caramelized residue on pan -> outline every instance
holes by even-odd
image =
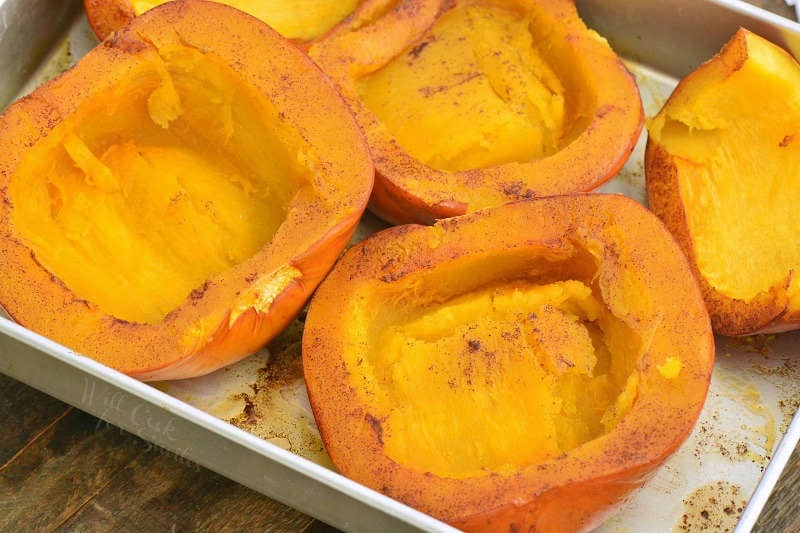
[[[303,315],[269,345],[270,356],[266,366],[258,371],[256,381],[251,385],[252,393],[238,393],[237,398],[244,401],[244,407],[240,413],[229,420],[231,424],[281,447],[324,466],[332,468],[332,464],[323,446],[308,400],[302,373],[301,346]]]
[[[684,506],[683,515],[673,531],[700,531],[733,532],[746,503],[746,498],[740,486],[726,481],[716,481],[718,482],[702,486],[683,500]]]

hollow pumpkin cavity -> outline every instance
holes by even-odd
[[[585,128],[592,113],[587,111],[595,100],[594,89],[580,80],[583,69],[567,48],[567,35],[551,14],[540,13],[535,6],[524,10],[512,3],[462,2],[443,14],[429,31],[407,50],[379,69],[358,80],[358,91],[365,104],[381,121],[407,153],[429,166],[443,171],[457,171],[538,159],[555,153]]]
[[[318,38],[324,34],[353,11],[359,0],[225,0],[220,2],[229,5],[252,15],[268,24],[284,36],[290,39],[307,40]],[[137,16],[154,7],[165,3],[170,0],[133,0],[131,4]]]
[[[649,125],[649,136],[672,154],[689,231],[698,269],[716,291],[729,297],[749,301],[773,287],[783,285],[788,273],[800,265],[800,249],[797,245],[796,227],[800,227],[800,211],[796,208],[800,194],[800,117],[800,66],[781,50],[753,34],[746,34],[746,56],[736,68],[722,61],[712,62],[685,82],[680,96],[672,99]],[[800,285],[795,281],[790,288],[790,298],[799,299]]]
[[[367,337],[369,345],[348,363],[366,403],[374,405],[373,419],[379,421],[381,438],[387,456],[406,467],[444,477],[463,478],[492,472],[504,474],[556,457],[612,430],[634,401],[638,383],[634,368],[639,346],[635,335],[622,321],[615,317],[589,285],[579,280],[498,280],[409,311],[407,294],[419,288],[413,278],[393,289],[394,296],[382,294],[383,307],[373,301],[360,311],[365,316],[380,317]]]
[[[297,152],[302,144],[297,134],[281,123],[276,108],[215,57],[188,46],[168,46],[144,54],[147,59],[134,63],[121,83],[102,90],[62,122],[23,158],[8,188],[16,234],[27,241],[37,260],[78,297],[98,305],[105,312],[127,322],[157,323],[208,278],[242,262],[270,241],[286,216],[286,208],[293,195],[306,181],[307,173]]]

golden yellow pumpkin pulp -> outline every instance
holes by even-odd
[[[363,334],[370,346],[344,354],[360,359],[347,362],[365,402],[387,417],[381,419],[382,439],[388,457],[417,471],[453,478],[471,477],[489,472],[506,473],[551,459],[612,430],[631,405],[638,389],[638,374],[634,369],[640,347],[637,337],[582,281],[497,281],[432,305],[409,309],[408,295],[416,291],[415,281],[410,280],[392,289],[393,293],[368,296],[354,314],[359,325],[374,321],[369,330],[353,332],[352,342],[359,342],[356,336]]]
[[[800,85],[800,66],[789,56],[753,34],[746,34],[747,57],[737,69],[722,61],[706,63],[701,75],[695,75],[648,126],[649,136],[672,154],[697,266],[702,275],[715,290],[724,295],[747,302],[774,286],[782,286],[787,274],[800,264],[800,249],[797,245],[796,229],[800,224],[800,210],[796,207],[800,193]],[[792,276],[788,292],[792,309],[800,309],[800,277]]]
[[[591,108],[595,99],[592,88],[580,81],[581,67],[566,47],[567,39],[563,28],[549,15],[537,11],[523,12],[514,6],[495,3],[483,5],[464,2],[445,12],[430,30],[416,44],[381,68],[357,81],[360,97],[410,155],[429,166],[443,171],[458,171],[533,160],[554,154],[585,128],[592,115]]]
[[[284,219],[289,200],[306,181],[307,170],[289,147],[302,145],[296,134],[280,123],[277,111],[260,95],[246,85],[229,68],[192,47],[176,46],[149,52],[149,60],[136,63],[124,82],[82,105],[24,157],[8,188],[13,224],[32,249],[37,260],[80,298],[94,303],[107,313],[130,322],[157,323],[212,275],[242,261],[269,242]]]
[[[355,9],[359,0],[221,0],[221,2],[248,13],[265,22],[285,37],[290,39],[309,40],[317,38],[323,35]],[[170,0],[133,0],[131,3],[135,14],[139,15],[154,7],[165,3]]]

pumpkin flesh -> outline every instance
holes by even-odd
[[[505,6],[460,4],[443,14],[419,43],[405,55],[399,56],[380,69],[358,81],[360,97],[395,136],[401,146],[413,157],[434,168],[449,171],[467,170],[511,162],[523,162],[550,155],[563,146],[565,129],[572,121],[566,116],[567,92],[561,80],[542,53],[540,47],[550,50],[565,36],[556,29],[546,42],[534,44],[534,35],[546,34],[545,29],[535,27],[536,20],[529,20],[524,14]]]
[[[266,23],[285,37],[299,44],[313,41],[328,33],[355,11],[360,2],[356,0],[229,0],[222,0],[218,3],[225,4],[247,13]],[[173,0],[84,0],[84,6],[87,18],[92,29],[101,41],[121,29],[136,17],[150,10]],[[368,4],[382,3],[382,0]]]
[[[753,333],[774,327],[781,329],[800,326],[791,316],[800,313],[800,281],[792,273],[800,263],[800,252],[793,229],[800,224],[800,214],[794,205],[800,196],[800,148],[798,126],[800,122],[800,65],[779,47],[745,30],[740,30],[719,54],[683,80],[658,115],[650,121],[646,167],[652,208],[667,222],[689,254],[703,283],[717,332],[729,334]]]
[[[323,35],[353,11],[359,0],[221,0],[221,2],[246,12],[265,22],[285,37],[304,41],[314,39]],[[152,8],[172,0],[129,0],[134,13],[137,17]]]
[[[501,282],[459,295],[440,304],[411,311],[379,305],[381,300],[395,302],[398,296],[378,293],[368,308],[355,310],[359,317],[378,312],[386,323],[371,335],[367,361],[376,371],[374,386],[381,389],[382,404],[375,409],[390,414],[381,422],[389,429],[384,438],[387,456],[412,469],[460,479],[491,472],[508,474],[521,467],[551,459],[609,431],[627,411],[636,392],[636,379],[631,377],[637,344],[629,341],[631,333],[582,282],[571,280],[540,284],[529,282]],[[398,285],[392,292],[408,289]]]
[[[268,107],[226,68],[193,48],[178,46],[149,54],[111,90],[95,97],[56,127],[48,137],[26,155],[9,185],[9,198],[16,207],[11,220],[43,266],[64,282],[78,297],[96,303],[106,312],[129,322],[158,323],[207,278],[245,260],[268,242],[285,219],[287,206],[309,172],[296,162],[284,141],[294,134],[279,122],[276,110]],[[96,120],[111,107],[111,120]]]

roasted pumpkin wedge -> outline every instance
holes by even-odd
[[[644,121],[639,93],[633,78],[605,40],[583,24],[571,0],[458,0],[451,2],[417,0],[417,10],[399,10],[375,22],[341,30],[313,44],[308,53],[337,82],[365,132],[376,164],[377,177],[370,208],[389,222],[428,222],[507,202],[537,196],[591,190],[614,176],[635,147]]]
[[[618,195],[586,194],[523,201],[444,220],[432,226],[404,225],[383,230],[348,250],[316,292],[307,314],[302,346],[304,374],[311,404],[327,451],[336,466],[347,476],[464,530],[573,531],[595,525],[656,469],[688,436],[704,404],[714,359],[714,339],[702,297],[684,255],[660,221],[638,203]]]
[[[390,0],[311,0],[219,0],[219,1],[248,13],[258,18],[286,37],[298,43],[310,42],[324,35],[354,11],[360,3],[385,3]],[[101,40],[128,24],[133,18],[157,6],[173,0],[84,0],[85,11],[90,25],[97,36]]]
[[[332,265],[353,232],[369,198],[374,173],[366,144],[346,105],[328,79],[303,53],[260,21],[232,8],[208,1],[176,1],[150,11],[85,56],[72,69],[11,106],[0,119],[0,304],[20,323],[75,350],[143,380],[187,377],[212,371],[256,350],[291,320]]]
[[[745,29],[740,29],[719,53],[682,80],[659,113],[648,124],[649,135],[645,157],[646,180],[650,206],[676,236],[690,260],[702,288],[715,330],[728,336],[781,331],[800,328],[800,249],[796,233],[800,225],[800,132],[800,64],[782,48]]]

